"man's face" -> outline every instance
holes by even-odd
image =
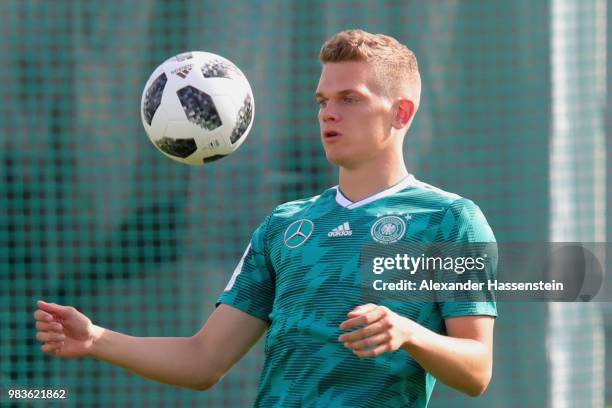
[[[319,121],[323,146],[328,160],[332,163],[347,168],[354,168],[360,164],[376,159],[382,153],[394,147],[389,133],[392,125],[392,102],[389,98],[382,96],[382,91],[376,82],[370,65],[364,62],[356,62],[328,63],[324,64],[316,93],[317,101],[319,105]]]

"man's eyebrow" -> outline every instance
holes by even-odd
[[[354,94],[363,95],[360,91],[353,89],[346,89],[337,92],[336,95],[340,96],[344,96],[350,94]],[[323,98],[325,97],[323,93],[319,92],[316,92],[315,97],[318,98]]]

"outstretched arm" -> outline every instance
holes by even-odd
[[[229,370],[257,341],[267,328],[267,323],[230,306],[221,305],[214,311],[200,331],[191,337],[136,337],[112,331],[92,324],[91,320],[71,306],[65,306],[38,301],[38,310],[34,313],[37,331],[36,338],[43,343],[41,350],[46,353],[61,357],[81,357],[88,356],[115,364],[150,379],[164,383],[202,390],[210,388],[224,376]]]

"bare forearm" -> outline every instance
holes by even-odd
[[[491,378],[491,357],[486,345],[476,340],[451,337],[438,334],[420,325],[414,325],[412,337],[401,347],[406,351],[426,370],[444,383],[465,393],[472,396],[477,396],[483,393]]]
[[[215,382],[206,372],[207,364],[201,364],[202,358],[198,355],[203,351],[197,349],[196,344],[192,338],[182,337],[133,337],[96,326],[97,338],[92,347],[91,357],[112,363],[145,377],[163,383],[198,389],[206,389]]]

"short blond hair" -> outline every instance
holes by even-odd
[[[340,32],[334,35],[323,44],[319,54],[319,59],[322,64],[350,61],[359,61],[366,62],[373,67],[377,81],[388,97],[399,96],[408,96],[415,104],[415,108],[419,105],[421,89],[421,81],[416,56],[411,50],[391,36],[380,34],[372,34],[359,29]]]

